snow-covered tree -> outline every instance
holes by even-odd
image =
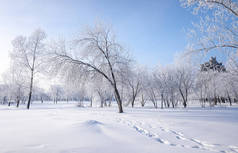
[[[199,23],[194,23],[194,27],[189,33],[191,42],[188,48],[189,52],[194,51],[227,50],[233,51],[237,52],[238,46],[238,2],[235,0],[180,0],[182,5],[185,7],[193,9],[193,13],[200,16],[201,18]]]
[[[139,100],[141,104],[142,107],[144,107],[148,100],[149,99],[147,93],[148,81],[149,81],[148,79],[149,73],[147,68],[145,67],[141,67],[140,69],[141,75],[140,73],[141,83],[141,89],[139,94],[138,97],[140,97],[140,100]]]
[[[108,106],[107,105],[107,100],[109,100],[109,96],[111,92],[110,93],[111,89],[111,88],[107,81],[102,77],[100,76],[99,75],[97,79],[94,78],[94,93],[96,94],[100,101],[100,107]]]
[[[145,76],[143,82],[144,80],[143,89],[145,91],[145,95],[146,99],[147,99],[151,102],[152,102],[154,107],[157,108],[158,108],[158,103],[157,103],[158,101],[157,88],[154,77],[152,73],[147,73],[149,74]]]
[[[135,67],[129,66],[124,69],[125,73],[124,72],[125,76],[122,79],[126,89],[126,96],[129,104],[130,102],[131,104],[131,106],[134,107],[135,101],[137,97],[141,91],[142,87],[142,79],[141,74],[142,72],[139,67],[133,66]]]
[[[194,71],[192,67],[188,66],[180,66],[178,67],[177,67],[176,71],[177,87],[181,96],[183,101],[183,106],[186,108],[187,107],[188,97],[189,94],[191,89],[192,89],[194,82],[194,74],[193,70]]]
[[[9,105],[10,107],[10,102],[15,101],[17,105],[18,108],[21,100],[23,103],[25,100],[26,95],[26,91],[28,83],[26,79],[25,79],[27,74],[23,70],[12,64],[11,63],[11,67],[5,73],[4,72],[2,76],[5,86],[5,92],[6,90],[4,97],[8,99]]]
[[[50,94],[55,104],[57,104],[59,100],[61,100],[63,98],[64,92],[63,87],[60,85],[51,85],[50,88]]]
[[[46,37],[46,33],[39,29],[35,31],[29,37],[19,36],[17,37],[12,41],[13,49],[11,52],[11,57],[15,63],[17,65],[29,73],[29,93],[27,106],[28,110],[30,108],[32,93],[34,82],[35,75],[39,72],[42,62],[41,58],[45,50],[45,46],[44,41]]]
[[[97,25],[94,27],[89,28],[81,34],[78,38],[73,41],[73,46],[69,47],[63,43],[59,43],[51,49],[53,52],[51,60],[53,64],[53,69],[64,72],[60,74],[68,75],[66,74],[73,74],[68,77],[77,76],[85,76],[92,77],[95,75],[100,75],[104,77],[104,79],[108,81],[111,86],[112,90],[114,91],[114,95],[118,105],[119,113],[123,113],[122,102],[121,97],[118,88],[118,77],[120,72],[121,74],[121,69],[122,65],[126,65],[130,61],[125,53],[125,51],[115,38],[115,35],[113,34],[111,29],[101,25]]]

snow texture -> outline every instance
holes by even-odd
[[[231,153],[238,153],[238,132],[238,107],[222,108],[211,108],[165,109],[162,110],[158,109],[126,108],[125,113],[121,114],[117,113],[117,108],[80,108],[70,104],[64,104],[51,105],[47,104],[37,105],[32,104],[32,110],[27,110],[23,108],[17,109],[13,107],[0,106],[0,153],[93,153],[158,153],[158,152],[165,153],[173,152],[180,153],[192,153],[203,152],[208,153],[212,152]]]

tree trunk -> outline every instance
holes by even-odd
[[[112,99],[110,98],[108,105],[108,107],[112,107],[111,106]]]
[[[134,101],[133,98],[131,103],[132,109],[134,106]]]
[[[29,93],[28,103],[27,104],[27,109],[31,108],[30,107],[31,100],[32,92],[31,90]]]
[[[179,90],[183,100],[183,105],[185,109],[187,105],[187,103],[186,99],[181,89],[179,87]]]
[[[171,99],[172,107],[175,108],[175,105],[173,99],[172,101]]]
[[[7,102],[8,101],[6,96],[4,96],[3,100],[3,104],[6,104]]]
[[[107,102],[108,101],[104,100],[104,106],[107,107]]]
[[[134,106],[135,100],[135,96],[133,94],[132,100],[132,104],[131,102],[132,105],[132,109]]]
[[[232,106],[232,102],[229,94],[228,95],[228,100],[230,104],[230,106]]]
[[[170,104],[168,99],[166,101],[168,109],[170,106]]]
[[[31,77],[30,88],[28,101],[27,105],[27,109],[31,108],[30,107],[31,99],[32,94],[33,80],[33,69],[31,72]]]
[[[118,89],[117,89],[116,85],[114,85],[114,89],[115,97],[116,100],[118,105],[119,113],[123,113],[122,101],[121,100]]]
[[[92,107],[92,104],[93,102],[92,98],[90,98],[90,107]]]
[[[17,97],[17,106],[15,107],[19,107],[20,101],[19,97],[18,99]]]
[[[135,100],[137,93],[138,92],[133,89],[135,88],[132,88],[132,100],[131,105],[132,103],[132,109],[134,106]]]
[[[163,109],[163,105],[164,99],[163,94],[161,94],[161,109]]]
[[[141,100],[141,106],[144,107],[145,103],[145,101],[142,93],[142,100],[141,98],[142,102]]]

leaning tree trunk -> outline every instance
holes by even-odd
[[[115,98],[117,102],[118,105],[119,113],[123,113],[122,103],[119,92],[117,88],[116,84],[114,84],[114,88]]]
[[[134,106],[134,98],[132,98],[132,100],[131,105],[133,109]]]
[[[132,102],[131,103],[133,109],[135,102],[135,95],[133,93],[132,100]]]
[[[105,56],[108,62],[111,73],[112,78],[111,85],[113,86],[114,90],[115,98],[117,102],[119,111],[119,113],[123,113],[122,103],[121,98],[119,92],[117,88],[116,80],[112,66],[112,65],[110,61],[108,56]]]
[[[183,100],[183,105],[185,109],[187,106],[187,102],[185,97],[180,87],[179,90],[179,91],[181,95]]]
[[[33,80],[33,69],[31,72],[31,77],[30,88],[28,101],[27,105],[27,109],[31,108],[30,107],[31,99],[32,94]]]

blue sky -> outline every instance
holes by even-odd
[[[16,36],[21,34],[28,35],[35,29],[40,27],[46,31],[50,39],[54,39],[58,37],[64,37],[69,38],[75,36],[84,26],[93,24],[99,21],[112,25],[113,28],[117,35],[119,40],[132,52],[132,54],[139,63],[152,67],[158,64],[168,64],[173,62],[174,55],[184,50],[187,42],[186,39],[186,30],[192,27],[192,22],[197,22],[199,17],[192,15],[190,10],[182,8],[178,0],[37,0],[0,0],[0,50],[2,61],[0,58],[0,65],[7,65],[8,60],[7,56],[10,49],[11,51],[11,41]],[[0,66],[0,72],[4,70],[4,66]]]

